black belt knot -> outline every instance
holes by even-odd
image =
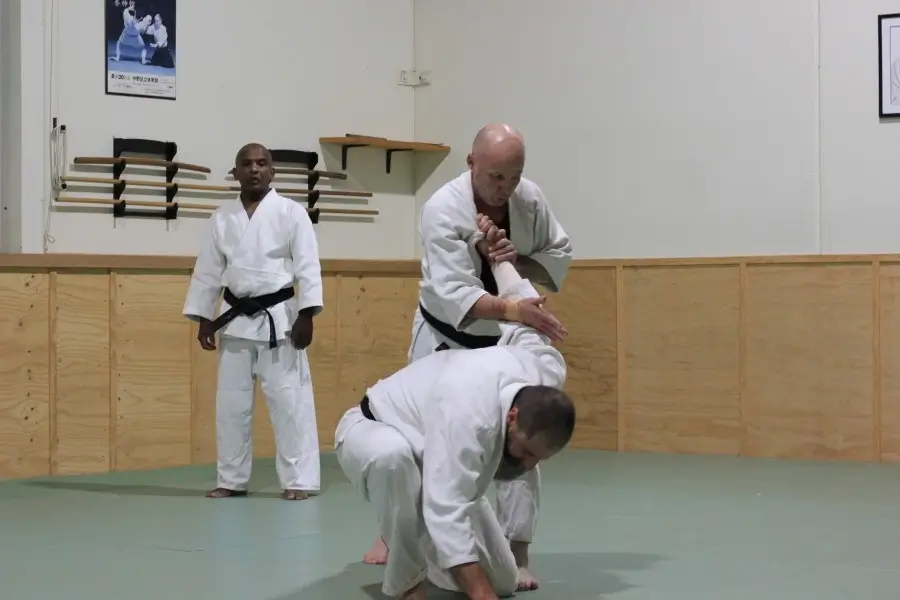
[[[296,294],[292,285],[273,293],[252,297],[237,298],[230,289],[225,288],[223,296],[225,301],[230,305],[229,309],[212,322],[214,332],[219,331],[239,316],[254,316],[261,312],[265,312],[269,325],[270,332],[269,337],[269,348],[273,349],[277,347],[277,339],[274,320],[268,309],[292,298]]]

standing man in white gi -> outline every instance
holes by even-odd
[[[323,309],[323,288],[317,238],[305,207],[269,188],[274,175],[271,153],[261,144],[247,144],[237,154],[233,173],[241,188],[240,198],[217,209],[209,220],[190,283],[183,314],[200,323],[198,340],[204,350],[217,350],[215,334],[220,330],[216,417],[218,473],[217,487],[206,495],[211,498],[246,496],[252,461],[252,419],[255,380],[258,376],[266,399],[275,436],[277,472],[285,500],[303,500],[320,489],[320,462],[313,389],[306,349],[312,342],[314,317]],[[218,318],[214,317],[216,301],[224,289],[224,302]],[[294,283],[298,283],[299,297],[294,301]]]
[[[570,239],[555,217],[539,186],[522,175],[525,163],[525,146],[523,137],[509,125],[491,124],[479,130],[467,159],[468,170],[439,189],[424,205],[420,222],[420,234],[423,250],[419,306],[414,318],[409,363],[441,348],[477,348],[495,345],[500,334],[498,322],[503,317],[489,260],[511,262],[524,277],[555,292],[560,291],[572,259]],[[476,251],[474,243],[480,237],[475,216],[480,213],[496,225],[505,241],[489,258]],[[537,307],[526,306],[521,321],[558,342],[564,333],[559,323]]]
[[[490,262],[509,262],[525,277],[555,292],[560,290],[572,259],[570,239],[554,216],[538,185],[522,176],[525,163],[525,140],[514,128],[503,124],[489,124],[478,131],[467,159],[468,170],[440,188],[424,205],[420,223],[420,235],[423,246],[419,304],[415,313],[408,359],[410,363],[439,350],[490,347],[499,342],[503,308]],[[521,564],[528,564],[527,550],[534,534],[530,513],[537,510],[539,490],[539,470],[526,475],[523,480],[497,482],[499,517],[507,533],[518,542],[514,550]],[[542,300],[536,298],[523,302],[518,320],[558,342],[567,334],[561,324],[542,308]],[[475,244],[483,235],[475,218],[479,213],[495,225],[500,237],[489,254],[480,253]],[[364,557],[364,563],[384,565],[388,552],[385,540],[378,538]]]
[[[562,389],[567,371],[562,355],[537,330],[518,324],[521,310],[538,294],[507,261],[494,266],[504,318],[500,344],[485,349],[438,352],[412,363],[369,389],[359,406],[347,411],[338,425],[335,436],[337,457],[347,478],[377,510],[382,536],[390,549],[383,582],[382,593],[406,600],[425,600],[426,579],[440,588],[464,592],[473,600],[491,600],[533,587],[515,557],[506,532],[493,512],[485,494],[492,480],[508,481],[534,469],[539,461],[548,459],[569,443],[575,424],[575,407]]]

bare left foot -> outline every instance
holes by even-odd
[[[243,497],[247,496],[247,490],[232,490],[227,488],[219,487],[206,493],[206,497],[211,498]]]
[[[295,490],[289,489],[283,491],[282,496],[283,500],[305,500],[310,497],[304,492],[300,490]]]
[[[384,565],[387,563],[388,553],[388,549],[385,542],[382,537],[378,537],[371,548],[364,556],[363,562],[366,564],[379,565]]]
[[[539,586],[538,582],[534,576],[530,573],[526,567],[518,567],[518,576],[517,591],[521,592],[528,591],[537,590]]]

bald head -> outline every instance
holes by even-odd
[[[506,204],[521,179],[525,161],[525,146],[523,136],[514,128],[505,124],[489,124],[482,128],[475,137],[467,162],[472,174],[472,183],[476,198],[476,202],[480,201],[489,206],[498,207]]]
[[[514,128],[505,124],[489,124],[480,129],[473,140],[472,153],[476,155],[504,153],[511,154],[521,154],[524,158],[525,146],[523,136]]]

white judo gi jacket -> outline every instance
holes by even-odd
[[[481,280],[482,260],[474,245],[482,236],[478,230],[470,170],[440,187],[424,205],[420,221],[419,232],[423,250],[421,262],[420,305],[438,320],[468,334],[483,336],[501,336],[497,321],[466,318],[467,313],[479,298],[486,293]],[[520,256],[527,256],[541,265],[550,277],[548,289],[559,292],[572,260],[572,250],[569,237],[556,219],[539,186],[523,177],[509,200],[509,230],[507,234]],[[421,321],[421,311],[417,311],[416,320]]]
[[[276,340],[286,339],[300,311],[314,306],[317,314],[323,306],[323,288],[317,238],[305,207],[271,189],[249,218],[239,198],[218,208],[209,219],[207,232],[203,238],[192,276],[183,310],[184,315],[192,320],[214,319],[217,299],[223,288],[229,288],[238,298],[270,294],[297,283],[299,294],[296,299],[280,303],[268,309],[274,320]],[[269,340],[269,321],[263,312],[250,317],[239,315],[220,332],[226,336],[259,341]],[[231,308],[223,298],[218,315]]]

